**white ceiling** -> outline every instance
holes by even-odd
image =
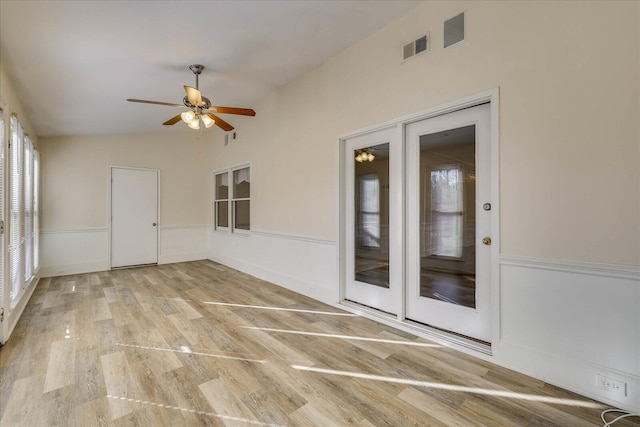
[[[39,136],[150,132],[188,129],[180,124],[165,128],[161,123],[178,113],[170,107],[128,103],[126,98],[133,98],[180,103],[184,95],[183,85],[195,85],[194,76],[187,66],[198,62],[206,67],[200,78],[200,90],[216,105],[252,108],[258,100],[408,12],[418,5],[418,1],[79,1],[17,1],[1,0],[0,5],[0,52],[3,64]],[[233,124],[233,116],[225,115],[225,119]]]

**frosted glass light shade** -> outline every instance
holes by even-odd
[[[189,111],[181,113],[181,117],[184,122],[188,124],[194,120],[195,116],[194,112],[192,111]]]
[[[205,114],[204,113],[201,117],[202,120],[206,128],[210,128],[215,122],[211,117]]]
[[[198,118],[196,117],[188,123],[188,126],[192,129],[196,129],[194,130],[200,129],[200,122]]]

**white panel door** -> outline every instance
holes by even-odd
[[[487,342],[491,342],[490,333],[491,200],[490,105],[486,104],[408,124],[405,132],[407,179],[407,244],[406,255],[407,267],[406,318]]]
[[[111,190],[111,268],[158,263],[158,194],[159,172],[155,170],[133,169],[112,167],[111,172],[112,183]]]

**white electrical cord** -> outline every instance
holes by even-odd
[[[640,417],[640,414],[635,414],[627,411],[615,409],[607,409],[609,410],[604,410],[601,414],[601,418],[603,422],[603,427],[609,427],[611,426],[618,421],[624,418],[631,417]],[[608,413],[619,413],[624,414],[619,416],[608,422],[606,420],[604,415]]]

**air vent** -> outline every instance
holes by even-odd
[[[444,22],[444,49],[452,45],[464,40],[465,35],[464,20],[464,13],[463,13],[451,18]]]
[[[428,43],[429,39],[427,34],[417,39],[406,44],[402,46],[403,62],[410,58],[428,50]]]

